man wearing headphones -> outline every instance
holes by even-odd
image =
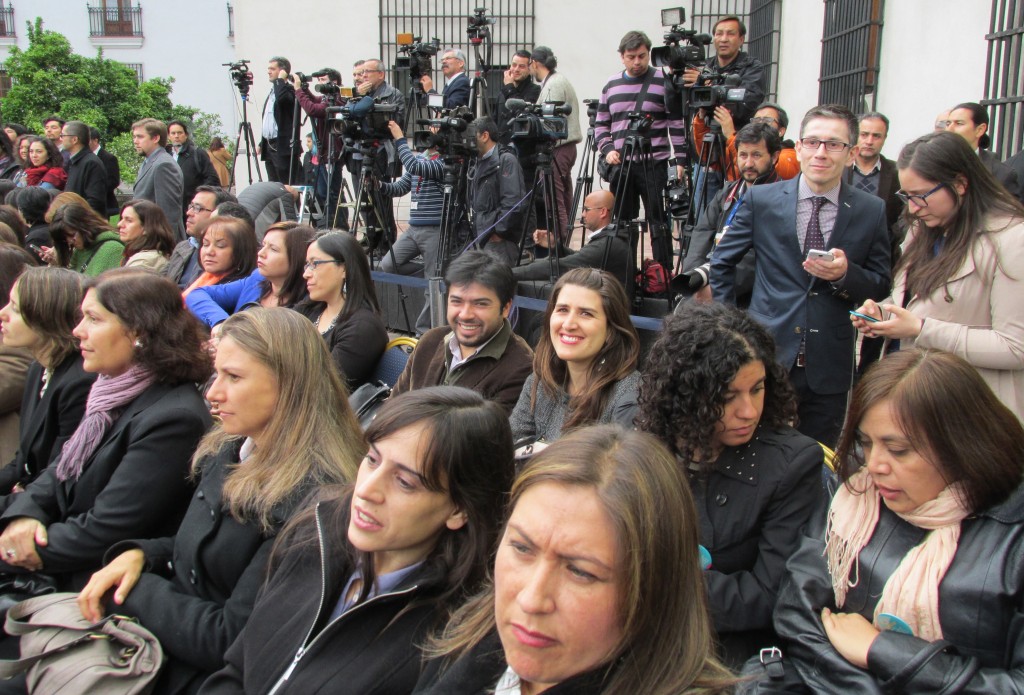
[[[552,153],[552,165],[554,177],[556,217],[559,237],[562,243],[567,243],[571,229],[569,225],[569,216],[573,200],[573,184],[571,173],[577,157],[577,144],[583,140],[579,117],[579,105],[575,90],[565,76],[556,72],[557,60],[550,48],[543,46],[536,46],[530,56],[530,72],[541,87],[536,103],[541,104],[552,101],[565,103],[571,106],[571,113],[567,116],[568,126],[568,137],[558,142]]]

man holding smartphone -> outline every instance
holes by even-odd
[[[750,248],[756,250],[755,276],[749,314],[774,332],[779,363],[790,369],[790,377],[799,398],[800,431],[831,447],[836,445],[854,372],[856,337],[847,313],[868,298],[886,297],[891,283],[890,254],[884,204],[880,199],[842,182],[845,169],[856,153],[858,127],[855,115],[842,105],[812,107],[802,121],[797,149],[802,175],[792,180],[752,188],[712,257],[711,283],[714,299],[735,304],[736,266]]]

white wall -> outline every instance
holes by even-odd
[[[103,46],[105,57],[119,62],[143,64],[143,78],[175,77],[171,98],[174,103],[186,104],[221,116],[225,132],[236,133],[238,122],[233,104],[233,88],[221,63],[230,62],[235,52],[228,35],[226,3],[203,0],[139,0],[142,7],[142,45],[138,47]],[[74,52],[89,57],[95,56],[98,44],[89,39],[89,17],[86,1],[58,0],[11,0],[14,7],[17,45],[24,50],[28,45],[26,24],[42,16],[45,29],[61,33],[68,39]],[[0,61],[8,55],[8,46],[0,46]]]

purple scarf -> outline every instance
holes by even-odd
[[[60,460],[57,464],[56,474],[59,481],[79,478],[85,463],[97,449],[107,431],[119,413],[111,413],[130,403],[147,389],[156,380],[152,372],[139,366],[133,366],[127,372],[115,377],[100,375],[93,384],[88,395],[85,414],[72,436],[63,446]]]

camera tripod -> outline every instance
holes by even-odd
[[[551,284],[555,283],[560,275],[559,251],[563,247],[555,206],[556,199],[553,172],[553,141],[538,142],[535,157],[535,166],[526,207],[528,213],[534,209],[535,197],[539,187],[541,191],[545,218],[544,223],[548,244],[549,277]],[[532,215],[525,214],[519,244],[519,257],[521,262]]]
[[[709,184],[709,176],[713,171],[712,166],[717,165],[719,171],[724,173],[726,167],[724,138],[719,124],[711,119],[709,129],[703,138],[697,161],[693,167],[699,174],[699,180],[694,181],[692,172],[687,214],[684,223],[683,233],[680,242],[681,251],[675,270],[676,274],[682,272],[682,264],[688,248],[693,231],[710,202],[708,194]]]
[[[624,206],[634,178],[639,176],[643,179],[644,193],[643,197],[645,218],[650,237],[653,258],[667,270],[673,268],[673,257],[672,238],[665,220],[665,213],[662,207],[662,191],[655,189],[654,167],[659,165],[653,159],[650,139],[636,127],[628,131],[620,153],[621,167],[613,187],[615,198],[612,222],[617,229],[621,228]],[[644,258],[643,237],[641,233],[638,251],[631,246],[631,266],[635,272],[638,258]],[[635,292],[634,272],[627,273],[627,290],[636,305],[641,295]],[[639,170],[639,174],[634,174],[634,169]]]
[[[242,104],[242,116],[235,142],[234,155],[229,176],[229,187],[235,183],[235,171],[241,152],[240,146],[244,138],[245,148],[245,155],[249,186],[253,183],[252,169],[254,161],[258,180],[263,181],[257,157],[255,151],[257,147],[252,128],[247,116],[248,91],[240,93]]]
[[[435,268],[424,268],[424,274],[427,276],[431,326],[442,326],[447,322],[443,282],[455,246],[464,242],[458,234],[459,227],[466,219],[467,201],[466,197],[468,166],[466,157],[453,157],[443,156],[442,160],[444,164],[442,214]]]
[[[573,225],[578,218],[577,214],[582,203],[593,190],[598,153],[596,147],[595,131],[596,121],[596,108],[591,116],[588,107],[589,123],[583,151],[583,155],[575,182],[572,207],[569,213],[570,225]],[[586,228],[581,233],[585,244]],[[571,237],[571,233],[566,236]]]
[[[364,142],[358,146],[358,150],[363,156],[358,183],[356,188],[353,217],[350,233],[354,236],[358,234],[361,219],[365,223],[364,234],[367,253],[371,267],[377,267],[384,256],[389,256],[392,266],[398,267],[393,248],[393,238],[394,230],[390,227],[391,216],[385,213],[384,205],[390,205],[390,199],[385,199],[380,195],[378,178],[375,174],[374,168],[379,145]],[[406,304],[407,298],[403,289],[399,286],[399,296],[406,327],[411,325]]]

